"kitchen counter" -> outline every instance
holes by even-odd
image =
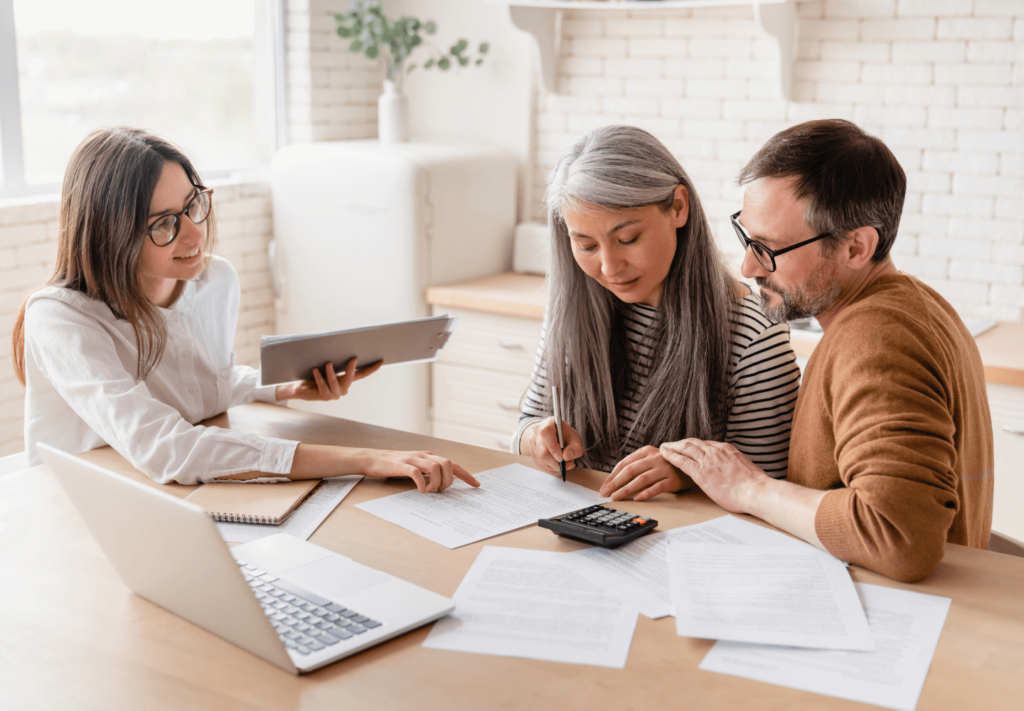
[[[433,306],[464,309],[478,312],[543,320],[546,294],[544,277],[510,272],[491,276],[459,283],[429,288],[426,293],[426,301]],[[976,338],[985,369],[986,381],[994,383],[1024,387],[1024,323],[1000,323]],[[794,331],[792,338],[793,347],[798,356],[809,357],[814,349],[819,336]]]
[[[455,308],[500,315],[543,320],[546,298],[545,277],[511,272],[495,275],[454,284],[431,287],[426,290],[426,299],[428,304],[445,308]]]

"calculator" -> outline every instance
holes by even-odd
[[[557,517],[538,520],[538,526],[554,531],[558,535],[609,548],[614,548],[631,541],[654,530],[658,524],[656,520],[646,517],[624,512],[598,505],[586,508]]]

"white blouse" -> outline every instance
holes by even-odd
[[[47,287],[29,297],[25,319],[26,398],[25,403],[25,444],[30,466],[42,463],[34,444],[41,442],[75,454],[109,444],[137,468],[160,483],[193,484],[236,473],[254,471],[281,474],[290,472],[297,442],[263,437],[222,428],[201,426],[196,423],[224,412],[227,408],[256,400],[275,402],[275,386],[258,387],[258,370],[234,364],[233,340],[238,316],[240,290],[237,275],[228,260],[214,256],[204,274],[186,283],[177,301],[169,309],[159,309],[168,329],[163,357],[143,381],[136,378],[138,350],[133,330],[125,320],[116,318],[104,303],[67,288]]]

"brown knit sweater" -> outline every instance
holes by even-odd
[[[937,293],[913,277],[901,274],[878,278],[831,323],[807,365],[794,416],[788,474],[789,481],[812,488],[833,490],[823,499],[816,513],[815,530],[824,547],[836,557],[910,583],[926,576],[941,562],[946,541],[981,548],[989,546],[993,493],[993,435],[982,363],[974,340],[952,307]]]

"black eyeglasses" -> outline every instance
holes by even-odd
[[[212,189],[195,186],[201,188],[193,197],[181,212],[165,215],[161,217],[149,227],[148,232],[149,237],[156,246],[161,247],[167,246],[178,236],[181,225],[181,215],[187,215],[192,222],[197,225],[205,221],[210,214],[212,203]]]
[[[776,268],[775,257],[781,255],[806,245],[833,235],[829,232],[823,233],[815,237],[779,250],[773,250],[752,239],[747,231],[738,221],[741,210],[731,216],[731,223],[745,251],[749,247],[760,265],[768,272],[774,272]]]

